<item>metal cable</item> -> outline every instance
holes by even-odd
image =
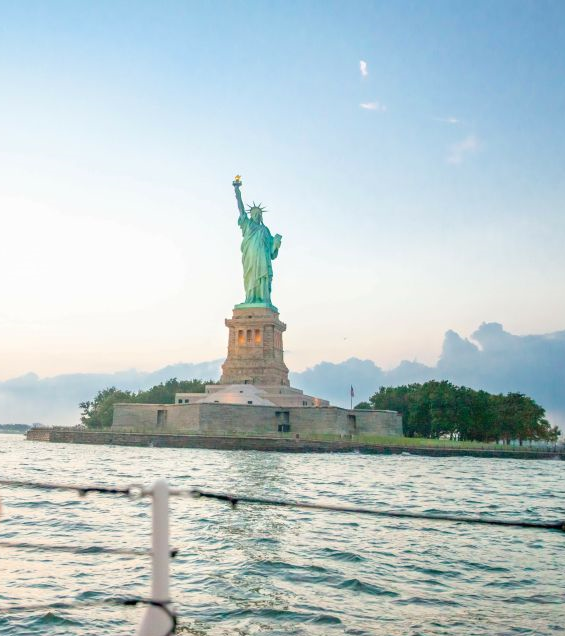
[[[359,514],[383,517],[444,521],[490,525],[557,530],[565,531],[565,520],[540,521],[504,519],[475,516],[462,516],[444,513],[418,513],[406,511],[384,510],[328,504],[320,504],[304,502],[295,502],[272,498],[234,495],[203,490],[198,488],[188,489],[170,488],[169,495],[175,496],[213,499],[230,503],[234,508],[237,503],[247,503],[292,508]],[[46,489],[74,491],[83,496],[90,492],[94,492],[106,494],[124,494],[134,498],[152,495],[151,491],[139,485],[132,485],[124,487],[88,486],[79,486],[7,480],[0,480],[0,485]]]
[[[0,547],[20,549],[29,549],[43,551],[53,551],[87,555],[105,553],[130,556],[152,556],[152,551],[145,549],[126,549],[92,545],[93,546],[71,546],[57,545],[39,544],[23,542],[16,542],[0,540]],[[178,555],[178,549],[171,549],[169,555],[172,559]]]
[[[475,516],[463,516],[440,513],[419,513],[406,511],[384,510],[378,510],[369,508],[302,502],[295,502],[271,498],[243,496],[212,492],[199,489],[176,489],[171,491],[170,495],[184,496],[198,498],[202,497],[227,502],[234,507],[239,503],[245,503],[323,511],[349,513],[383,517],[404,518],[492,525],[544,529],[565,531],[565,520],[545,521],[539,521],[504,519]]]
[[[76,492],[81,496],[91,493],[126,495],[133,498],[138,498],[152,494],[139,485],[131,485],[124,487],[92,486],[78,486],[74,485],[24,481],[18,480],[0,480],[0,485],[25,488],[32,488],[46,490],[59,490]],[[114,548],[103,546],[64,546],[15,542],[0,540],[0,547],[30,549],[44,551],[54,551],[78,554],[91,554],[108,553],[132,556],[151,556],[153,551],[142,549],[130,549]],[[171,549],[170,558],[176,557],[179,549]]]
[[[108,598],[106,599],[99,599],[82,601],[66,602],[58,602],[47,604],[15,605],[4,607],[0,607],[0,614],[57,609],[73,609],[87,606],[108,605],[128,606],[147,605],[154,606],[164,611],[171,621],[171,626],[163,636],[170,636],[176,634],[177,622],[177,616],[175,612],[168,607],[170,601],[157,601],[152,599],[138,598]]]
[[[114,494],[125,495],[139,497],[149,494],[139,485],[131,485],[124,487],[92,486],[93,485],[82,486],[63,484],[46,483],[21,481],[17,480],[0,480],[0,485],[15,487],[33,488],[47,490],[60,490],[77,492],[81,496],[85,496],[89,493]]]

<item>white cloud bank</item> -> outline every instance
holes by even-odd
[[[360,72],[362,77],[367,77],[369,73],[368,72],[368,66],[366,61],[364,60],[360,60],[359,65]]]
[[[507,333],[499,323],[484,323],[471,335],[471,339],[463,338],[451,330],[446,333],[439,362],[434,367],[415,362],[403,361],[396,368],[385,371],[369,360],[350,359],[339,364],[323,362],[301,373],[292,374],[292,384],[314,395],[319,394],[342,406],[348,406],[348,391],[351,383],[355,388],[357,401],[365,400],[380,386],[393,386],[430,380],[449,380],[457,384],[496,393],[521,392],[532,397],[547,410],[550,421],[565,429],[565,330],[548,334],[519,336]]]
[[[372,361],[352,358],[338,364],[322,362],[300,373],[291,373],[291,384],[310,394],[326,398],[335,404],[345,406],[349,405],[349,387],[354,385],[356,402],[365,400],[382,385],[393,386],[432,379],[446,379],[458,384],[495,393],[517,391],[530,395],[547,410],[551,422],[565,428],[565,331],[541,335],[517,336],[506,332],[499,323],[485,323],[467,340],[451,330],[446,333],[440,358],[436,366],[428,366],[415,362],[403,361],[394,369],[384,371]],[[145,389],[173,377],[180,379],[219,379],[221,360],[196,364],[185,363],[171,366],[149,373],[131,370],[113,374],[72,374],[43,379],[32,373],[0,383],[0,423],[31,423],[36,421],[51,425],[73,425],[79,422],[78,403],[92,398],[98,390],[111,386],[129,390]]]
[[[44,378],[40,378],[34,372],[0,383],[0,423],[29,423],[38,422],[49,425],[73,426],[80,422],[80,415],[79,403],[93,398],[99,390],[113,386],[125,390],[135,391],[148,388],[174,377],[181,379],[219,379],[222,360],[212,362],[176,364],[148,373],[132,369],[114,373],[87,373],[67,374]]]

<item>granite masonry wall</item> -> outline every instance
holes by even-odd
[[[557,451],[509,450],[495,450],[475,448],[452,448],[374,444],[365,443],[353,440],[321,441],[283,437],[239,437],[199,435],[123,433],[108,431],[96,431],[60,427],[49,429],[32,429],[26,434],[27,440],[60,443],[118,445],[175,448],[192,448],[226,450],[251,450],[289,452],[358,452],[370,454],[405,454],[447,457],[464,456],[495,458],[565,460],[565,453]]]
[[[281,407],[254,405],[206,404],[115,404],[112,431],[135,433],[198,433],[206,435],[231,435],[235,434],[276,435],[281,432],[296,433],[300,436],[311,434],[328,434],[345,436],[363,434],[372,434],[382,436],[402,436],[402,417],[394,411],[372,411],[350,410],[334,407]]]
[[[166,432],[192,433],[200,430],[200,404],[166,404],[162,405],[156,404],[115,404],[112,430],[128,432],[153,433]]]

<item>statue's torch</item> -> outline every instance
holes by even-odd
[[[232,184],[235,188],[239,188],[242,184],[241,176],[240,175],[236,175],[233,180]]]

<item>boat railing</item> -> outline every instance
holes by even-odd
[[[170,594],[170,559],[178,553],[170,547],[169,526],[170,512],[169,503],[170,497],[203,498],[228,503],[233,508],[242,504],[248,504],[305,509],[314,511],[387,517],[515,527],[565,532],[565,520],[523,519],[519,512],[502,518],[485,515],[446,512],[433,513],[388,509],[378,509],[338,504],[307,501],[291,501],[267,497],[226,494],[195,488],[173,488],[165,479],[158,479],[149,487],[134,485],[119,487],[115,486],[54,484],[0,479],[0,486],[32,488],[47,490],[71,491],[83,496],[93,493],[125,496],[134,499],[147,497],[151,499],[152,535],[150,550],[110,548],[102,546],[69,546],[45,545],[7,541],[0,538],[0,547],[12,547],[36,550],[48,550],[81,553],[105,552],[134,555],[150,554],[152,561],[151,584],[149,597],[111,597],[94,601],[60,602],[42,605],[10,605],[0,608],[0,614],[47,609],[68,609],[85,605],[102,604],[128,606],[145,605],[146,609],[136,632],[137,636],[169,636],[176,633],[177,617]],[[0,498],[0,523],[2,511]]]

